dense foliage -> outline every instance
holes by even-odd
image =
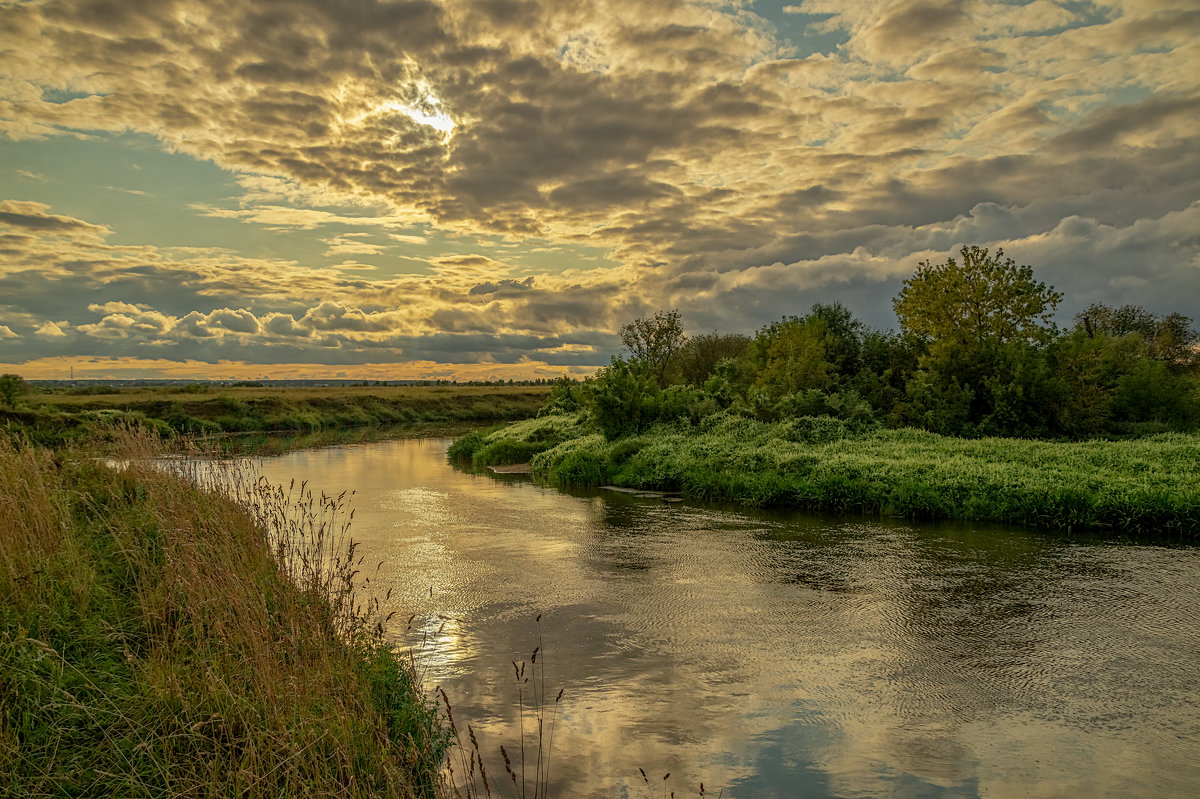
[[[966,439],[911,429],[868,428],[829,416],[801,416],[768,423],[727,412],[713,413],[696,424],[663,422],[612,441],[596,430],[584,412],[553,413],[490,431],[480,431],[457,440],[449,452],[453,461],[476,466],[530,461],[535,478],[567,487],[609,485],[680,492],[689,497],[757,505],[783,505],[817,511],[998,522],[1061,530],[1106,530],[1133,535],[1193,539],[1200,534],[1200,434],[1162,433],[1133,440],[1052,442],[1005,438]]]
[[[1062,295],[1034,279],[1030,268],[973,246],[941,265],[922,263],[895,300],[900,332],[871,331],[840,304],[822,305],[764,326],[753,338],[712,333],[680,341],[678,313],[661,313],[625,328],[643,342],[582,383],[560,380],[537,419],[461,439],[451,450],[452,459],[477,466],[531,461],[534,476],[563,485],[614,485],[680,491],[689,496],[754,504],[782,504],[816,510],[994,521],[1060,529],[1101,529],[1195,538],[1200,529],[1200,436],[1191,433],[1200,423],[1200,363],[1192,321],[1178,313],[1160,317],[1139,308],[1091,305],[1064,331],[1048,321]],[[671,342],[653,349],[644,342]]]
[[[960,256],[941,264],[921,263],[895,300],[900,332],[871,331],[840,304],[816,304],[807,313],[785,317],[762,328],[753,338],[714,333],[681,340],[678,312],[660,313],[624,327],[622,336],[629,346],[629,357],[618,357],[582,386],[557,385],[550,403],[561,410],[585,409],[597,431],[610,440],[640,433],[659,422],[684,420],[695,423],[720,410],[768,422],[807,416],[831,416],[859,426],[916,427],[946,435],[1070,439],[1099,436],[1122,436],[1195,429],[1200,422],[1200,361],[1193,321],[1179,312],[1160,317],[1134,306],[1090,305],[1065,331],[1052,324],[1049,316],[1063,296],[1034,278],[1032,269],[981,247],[963,247]]]

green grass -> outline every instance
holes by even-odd
[[[578,415],[560,414],[550,414],[513,423],[506,426],[474,431],[456,440],[448,449],[448,459],[456,464],[481,468],[493,465],[519,464],[528,462],[536,455],[582,434],[584,428]]]
[[[679,491],[689,497],[759,506],[789,506],[809,510],[926,519],[953,519],[998,522],[1056,530],[1107,530],[1136,535],[1194,539],[1200,532],[1200,435],[1171,433],[1130,440],[1063,443],[1017,439],[959,439],[911,429],[854,431],[836,420],[803,418],[771,424],[720,413],[697,425],[660,426],[638,436],[607,442],[572,415],[534,421],[574,435],[532,457],[534,477],[560,486],[610,484],[629,487]],[[489,433],[480,452],[502,452],[505,440],[528,441],[531,421]]]
[[[114,468],[87,454],[49,451],[0,439],[0,793],[12,796],[436,796],[447,740],[436,713],[423,696],[410,661],[384,641],[380,604],[356,596],[352,572],[358,568],[339,500],[271,488],[244,471],[194,471],[186,478],[152,465],[147,447],[128,450],[125,468]]]
[[[112,389],[108,392],[58,393],[24,396],[17,408],[0,408],[0,426],[42,445],[59,446],[87,440],[111,424],[137,424],[162,434],[176,433],[197,436],[266,433],[299,436],[321,433],[347,434],[368,428],[397,430],[406,426],[469,423],[478,425],[532,417],[547,398],[549,386],[478,386],[230,387],[183,386],[136,389]]]

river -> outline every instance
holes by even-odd
[[[563,492],[518,478],[465,473],[446,465],[446,439],[425,439],[300,451],[263,461],[266,477],[285,484],[295,477],[331,494],[353,489],[353,537],[360,541],[372,590],[392,590],[393,636],[415,649],[426,680],[449,695],[459,727],[474,726],[492,782],[510,784],[497,749],[503,743],[520,776],[518,694],[512,661],[526,661],[525,702],[544,680],[547,745],[555,695],[563,690],[554,723],[550,797],[699,796],[750,797],[1192,797],[1200,785],[1200,548],[1088,539],[1001,527],[768,513],[633,497],[609,491]],[[527,796],[533,797],[535,739],[525,714]]]

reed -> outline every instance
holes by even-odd
[[[512,661],[518,712],[518,743],[512,756],[508,746],[501,744],[498,750],[515,797],[519,799],[546,799],[550,796],[553,744],[558,712],[565,690],[560,687],[551,703],[546,692],[545,653],[542,637],[541,613],[535,618],[539,640],[528,660]],[[492,796],[492,785],[488,779],[482,750],[475,730],[468,724],[470,747],[464,744],[455,725],[450,701],[445,691],[439,688],[453,735],[454,749],[449,760],[458,762],[464,779],[456,781],[450,768],[454,795],[468,799]]]
[[[364,564],[348,533],[347,496],[323,497],[304,486],[272,487],[241,464],[160,459],[152,436],[126,433],[116,459],[102,459],[95,451],[49,452],[19,441],[0,439],[0,786],[11,796],[355,796],[436,797],[442,789],[440,770],[448,741],[404,653],[386,643],[384,599],[360,596],[357,577]]]

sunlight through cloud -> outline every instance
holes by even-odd
[[[438,130],[447,141],[453,136],[456,124],[443,108],[441,100],[428,91],[423,91],[418,102],[410,104],[395,100],[388,100],[378,104],[352,120],[354,124],[360,124],[367,119],[382,116],[399,114],[420,125]]]

